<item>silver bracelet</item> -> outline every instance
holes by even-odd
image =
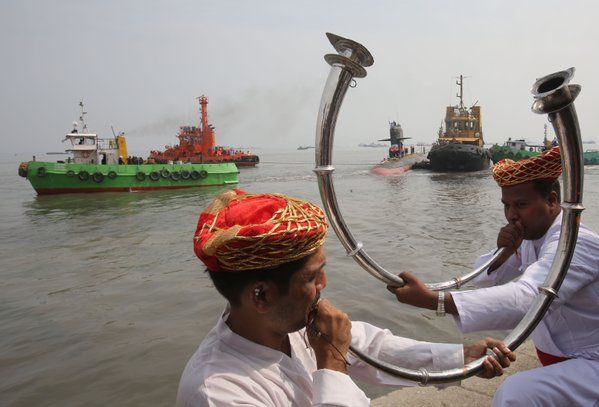
[[[445,312],[445,303],[444,305],[445,299],[445,295],[444,291],[439,291],[438,294],[438,300],[436,312],[436,315],[440,317],[444,317],[446,313]]]

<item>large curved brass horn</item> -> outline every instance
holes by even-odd
[[[516,349],[534,329],[543,317],[556,295],[566,274],[575,248],[582,205],[583,167],[582,145],[577,118],[573,102],[580,90],[580,85],[568,85],[574,73],[574,67],[539,79],[535,83],[532,90],[535,101],[533,105],[533,112],[548,114],[560,143],[562,155],[564,194],[562,226],[557,252],[548,275],[528,311],[515,329],[504,339],[504,343],[512,350]],[[332,152],[334,131],[338,114],[346,91],[354,79],[367,76],[364,67],[372,65],[373,59],[368,50],[360,44],[351,40],[327,33],[328,38],[339,54],[327,54],[324,59],[332,66],[324,88],[317,121],[315,150],[316,173],[323,205],[331,225],[347,252],[369,273],[386,284],[404,286],[403,280],[381,267],[364,251],[362,243],[355,239],[343,219],[336,198],[333,182]],[[402,368],[371,357],[350,346],[351,352],[367,363],[392,375],[419,382],[423,385],[430,383],[445,383],[464,379],[481,371],[484,357],[472,362],[461,368],[438,372],[428,372],[424,369],[416,370]],[[446,282],[427,284],[432,290],[444,290],[460,286],[485,270],[502,254],[503,249],[499,249],[492,258],[473,272]]]

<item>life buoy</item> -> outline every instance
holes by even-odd
[[[39,167],[37,170],[37,176],[40,177],[44,177],[46,174],[46,168],[44,167]]]
[[[208,176],[208,172],[206,170],[202,170],[199,172],[200,178],[204,179]]]
[[[181,178],[185,180],[189,179],[190,177],[190,172],[187,170],[182,170],[181,173]]]
[[[160,171],[160,175],[164,178],[169,178],[170,176],[170,171],[168,169],[164,168]]]
[[[156,181],[160,179],[160,173],[156,171],[152,171],[149,175],[149,178],[154,181]]]
[[[200,178],[200,173],[196,170],[192,170],[190,174],[191,178],[194,180],[196,180]]]
[[[68,170],[66,173],[67,176],[69,177],[73,177],[75,174],[76,173],[72,170]]]
[[[171,179],[176,181],[180,179],[182,174],[177,171],[171,173]]]
[[[114,171],[109,171],[107,175],[109,179],[115,179],[117,177],[117,173]]]
[[[141,181],[145,180],[146,174],[144,172],[140,171],[139,170],[136,174],[136,179],[140,181]]]
[[[92,175],[92,179],[95,183],[99,183],[103,182],[104,178],[104,175],[100,172],[96,172]]]
[[[85,170],[80,170],[78,174],[78,178],[82,181],[86,181],[88,180],[90,176],[88,172]]]

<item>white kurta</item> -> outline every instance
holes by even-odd
[[[352,380],[350,376],[367,383],[400,386],[412,386],[416,383],[392,377],[350,357],[349,375],[326,369],[317,370],[315,357],[312,349],[306,345],[303,335],[304,330],[289,334],[291,356],[250,341],[232,332],[224,321],[229,314],[225,313],[210,332],[190,359],[182,375],[177,396],[177,406],[327,406],[368,406],[370,401]],[[386,361],[417,369],[423,367],[429,370],[443,370],[463,366],[463,346],[459,344],[435,344],[393,336],[390,332],[362,322],[352,322],[352,345]]]
[[[464,333],[483,330],[496,330],[513,329],[526,313],[548,273],[557,249],[562,218],[561,213],[543,237],[535,241],[524,240],[517,253],[510,257],[504,264],[489,275],[483,273],[474,280],[476,285],[493,287],[451,293],[459,314],[455,319],[459,329]],[[576,357],[599,361],[599,236],[581,224],[576,246],[568,273],[559,290],[558,298],[554,300],[548,312],[533,333],[533,341],[538,349],[549,354],[562,357]],[[478,258],[476,266],[489,258],[489,254]],[[510,281],[519,276],[518,281]]]
[[[499,388],[493,402],[493,406],[538,406],[553,405],[583,406],[599,404],[599,311],[599,236],[581,224],[577,243],[567,276],[549,310],[532,334],[533,341],[539,350],[555,356],[573,358],[565,362],[516,374],[507,379]],[[524,240],[518,251],[501,266],[489,275],[483,273],[473,281],[479,286],[488,288],[451,293],[459,314],[454,318],[459,328],[463,333],[484,330],[513,329],[526,313],[548,273],[557,249],[562,218],[561,213],[543,237],[535,241]],[[490,253],[478,258],[475,267],[490,258]]]

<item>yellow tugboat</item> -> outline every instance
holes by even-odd
[[[456,85],[459,85],[459,104],[454,106],[447,106],[444,124],[439,128],[438,140],[432,147],[428,155],[431,170],[444,172],[477,171],[489,168],[490,160],[490,154],[484,147],[480,106],[465,107],[463,103],[463,78],[461,74]]]

